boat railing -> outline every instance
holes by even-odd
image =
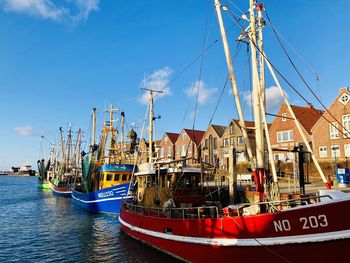
[[[172,208],[151,207],[147,208],[143,206],[136,205],[129,203],[124,203],[123,208],[132,212],[139,214],[143,216],[150,216],[163,218],[180,219],[192,219],[213,218],[217,218],[219,215],[219,210],[217,206],[190,207],[179,208],[175,208],[171,207]]]
[[[331,200],[333,198],[329,195],[311,195],[313,196],[308,196],[304,197],[288,199],[275,200],[253,203],[242,203],[230,206],[228,206],[229,211],[230,210],[234,210],[239,216],[242,215],[242,211],[244,211],[244,208],[255,206],[260,208],[264,208],[261,210],[271,212],[275,211],[276,212],[286,208],[291,208],[299,206],[307,205],[320,202],[322,198],[323,199],[326,198]]]

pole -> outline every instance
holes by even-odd
[[[244,120],[243,113],[239,97],[237,84],[231,58],[230,51],[228,45],[225,28],[224,27],[221,11],[221,4],[219,0],[215,0],[215,6],[219,24],[221,33],[224,50],[228,69],[229,73],[229,77],[231,82],[231,85],[235,100],[237,111],[239,118],[239,123],[241,127],[244,140],[246,145],[251,169],[255,172],[255,164],[254,164],[252,151],[249,139]]]
[[[96,113],[97,109],[95,108],[93,108],[92,111],[92,127],[91,142],[91,146],[94,146],[96,143],[95,139],[96,129]]]
[[[152,161],[153,151],[152,147],[153,143],[153,109],[153,90],[150,90],[150,97],[149,101],[150,105],[149,112],[149,162],[151,163]]]

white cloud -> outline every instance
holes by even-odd
[[[168,67],[164,67],[164,68],[157,70],[152,74],[148,76],[146,76],[144,80],[141,81],[141,85],[139,85],[143,88],[156,90],[161,91],[163,92],[161,93],[155,93],[154,96],[154,100],[156,100],[166,96],[172,95],[172,91],[171,90],[168,86],[172,72],[172,69]],[[146,91],[139,97],[138,101],[142,104],[147,104],[149,101],[149,93],[150,92]]]
[[[98,11],[99,0],[66,0],[65,2],[59,1],[55,1],[62,3],[59,5],[54,3],[54,0],[1,0],[1,4],[3,9],[8,12],[12,12],[21,13],[42,18],[43,19],[50,19],[56,21],[61,21],[70,20],[77,21],[86,20],[89,16],[92,11]]]
[[[200,104],[204,104],[212,101],[213,95],[219,90],[216,88],[209,88],[202,80],[200,81],[196,81],[192,86],[185,90],[185,92],[190,99],[192,97],[196,98],[197,96],[197,91],[198,93],[198,101]]]
[[[277,110],[284,101],[284,100],[277,86],[272,86],[266,89],[266,111],[268,112],[272,112]],[[250,106],[252,106],[252,99],[251,94],[250,92],[246,92],[243,94],[243,98],[246,103]]]
[[[14,132],[18,134],[18,135],[25,136],[33,136],[35,135],[35,131],[34,128],[28,125],[29,126],[16,127],[14,128]]]

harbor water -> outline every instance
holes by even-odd
[[[91,213],[74,204],[70,198],[55,197],[50,191],[42,191],[37,188],[37,177],[0,176],[0,262],[178,262],[178,261],[127,236],[120,230],[117,216]]]

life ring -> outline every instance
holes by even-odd
[[[144,198],[144,192],[142,191],[138,191],[138,193],[137,198],[138,202],[142,202]]]

